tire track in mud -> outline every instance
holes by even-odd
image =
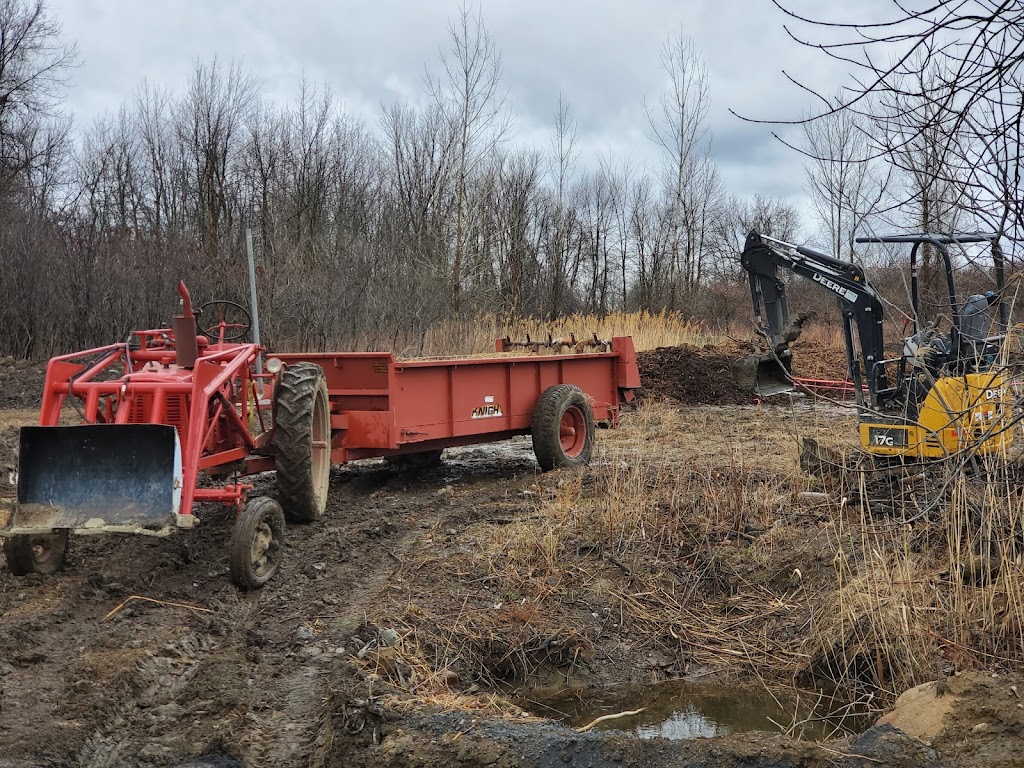
[[[184,533],[176,543],[107,538],[77,540],[68,571],[50,578],[18,579],[0,576],[0,645],[6,644],[9,658],[0,660],[0,703],[11,708],[0,734],[0,763],[22,766],[73,765],[100,768],[122,766],[243,764],[257,768],[328,765],[344,738],[336,709],[340,697],[361,679],[351,666],[354,633],[364,640],[361,623],[374,620],[376,608],[421,552],[424,538],[432,529],[455,527],[476,516],[479,500],[534,477],[536,468],[524,445],[462,451],[437,469],[400,471],[373,463],[333,471],[329,512],[318,525],[290,527],[286,558],[279,576],[261,590],[241,594],[228,582],[224,544],[229,538],[232,516],[209,511],[200,530]],[[210,614],[133,603],[105,622],[109,609],[134,592],[153,598],[202,605]],[[296,635],[302,625],[316,629],[313,637]],[[268,479],[258,492],[273,493]]]
[[[114,768],[128,764],[129,758],[160,758],[165,756],[164,750],[173,751],[171,744],[180,740],[178,735],[148,737],[154,727],[177,721],[185,709],[176,701],[195,677],[205,657],[222,645],[208,634],[193,633],[165,646],[158,652],[152,652],[135,666],[132,684],[139,690],[133,697],[122,700],[104,723],[92,733],[77,755],[76,764],[88,768]]]
[[[353,466],[333,475],[327,515],[318,525],[300,528],[304,536],[287,555],[291,564],[313,563],[331,550],[333,542],[343,542],[345,560],[325,582],[335,587],[343,582],[345,587],[331,604],[330,614],[372,618],[374,608],[398,575],[419,552],[425,532],[453,518],[462,519],[472,507],[474,488],[491,488],[496,474],[532,480],[535,470],[532,454],[518,444],[496,448],[453,451],[452,456],[437,468],[399,470],[377,466]],[[313,657],[302,658],[307,645],[282,665],[279,653],[269,654],[258,666],[251,690],[261,698],[251,700],[242,738],[247,766],[255,768],[323,767],[334,753],[337,721],[332,679],[350,658],[351,645],[341,654],[330,653],[330,647]],[[316,583],[291,578],[292,590],[261,606],[265,616],[279,606],[275,619],[279,643],[284,626],[289,634],[310,616],[310,608],[322,594]],[[344,643],[352,633],[328,629],[321,641],[328,645]],[[470,498],[450,503],[453,485],[471,493]],[[269,632],[265,622],[252,624],[257,632]]]
[[[282,648],[295,646],[295,628],[310,623],[316,601],[331,591],[331,615],[364,615],[399,570],[405,555],[412,552],[423,532],[409,509],[393,510],[387,500],[396,478],[417,482],[415,469],[403,474],[378,467],[348,469],[332,483],[327,516],[315,526],[290,528],[294,533],[288,557],[289,567],[309,570],[321,558],[341,545],[344,551],[342,564],[320,563],[333,573],[321,582],[292,574],[290,593],[276,595],[260,607],[264,619],[272,613],[275,627],[268,627],[266,621],[253,620],[248,628],[264,641],[279,646],[255,664],[247,711],[239,736],[247,767],[256,768],[320,768],[328,763],[334,740],[332,680],[338,666],[346,664],[350,653],[331,653],[334,643],[342,644],[347,633],[328,628],[318,642],[303,646],[281,658]],[[315,656],[306,655],[312,647],[320,651]],[[342,583],[346,589],[333,592]]]
[[[252,725],[242,740],[247,742],[246,765],[252,768],[270,768],[274,766],[307,766],[317,768],[324,765],[332,742],[331,718],[328,710],[326,672],[311,665],[291,672],[281,677],[278,687],[286,689],[280,701],[282,708],[271,712],[263,718],[251,713],[247,719]]]

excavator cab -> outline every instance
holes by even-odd
[[[783,379],[792,387],[792,355],[789,345],[799,335],[800,317],[791,321],[781,269],[810,279],[837,296],[841,305],[848,377],[853,384],[859,416],[861,445],[868,452],[883,456],[940,457],[969,448],[982,455],[1004,449],[1012,443],[1008,381],[997,363],[1003,334],[989,335],[992,323],[998,320],[999,332],[1006,328],[1007,312],[999,297],[1005,284],[1002,254],[996,236],[973,234],[950,235],[928,234],[859,238],[860,243],[911,243],[910,263],[913,333],[903,341],[901,354],[887,359],[884,349],[883,302],[858,265],[751,231],[740,260],[750,279],[751,294],[760,334],[768,346],[733,365],[736,381],[761,395],[784,390]],[[957,301],[949,245],[989,242],[992,253],[996,290],[972,296],[962,304]],[[919,290],[918,252],[926,244],[937,253],[945,273],[949,324],[948,332],[939,328],[939,317],[923,323]]]

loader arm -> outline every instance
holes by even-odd
[[[868,283],[861,268],[855,264],[837,259],[806,247],[794,245],[753,232],[748,234],[740,263],[748,274],[754,312],[761,330],[772,342],[774,356],[788,350],[788,345],[793,338],[785,283],[780,279],[779,269],[786,270],[812,281],[836,295],[842,305],[843,325],[848,370],[860,405],[863,405],[862,385],[866,378],[872,408],[876,406],[877,394],[889,388],[883,365],[883,308],[877,293]]]

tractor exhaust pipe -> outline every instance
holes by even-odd
[[[198,355],[197,322],[192,309],[190,294],[183,281],[179,281],[178,289],[182,304],[182,314],[172,317],[172,329],[175,339],[176,361],[179,366],[188,369],[194,368]]]

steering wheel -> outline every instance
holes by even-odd
[[[200,306],[197,312],[197,326],[202,334],[217,342],[224,341],[235,341],[245,336],[251,328],[251,316],[248,310],[236,302],[224,300],[208,301]],[[210,324],[200,324],[199,319],[205,316],[207,309],[214,313],[214,322]]]

